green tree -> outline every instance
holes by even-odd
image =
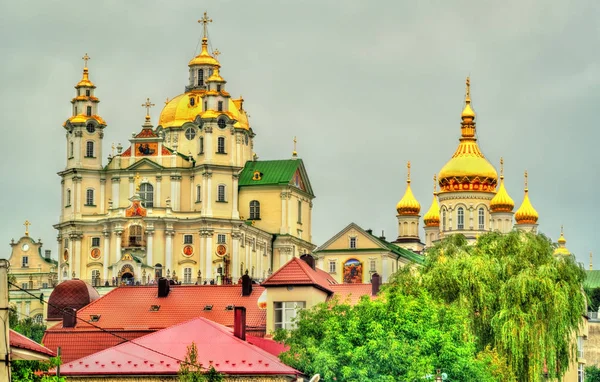
[[[600,382],[600,369],[595,365],[584,368],[586,369],[585,370],[585,382]]]
[[[179,376],[179,381],[188,382],[223,382],[223,375],[216,370],[212,365],[207,369],[203,368],[202,364],[198,360],[198,354],[196,345],[193,341],[192,344],[187,347],[187,351],[185,359],[180,365]]]
[[[574,337],[581,327],[586,302],[581,288],[585,277],[583,269],[571,258],[553,256],[553,246],[548,237],[515,231],[508,234],[490,233],[480,236],[474,245],[469,245],[463,235],[453,235],[442,241],[428,251],[426,264],[416,272],[399,272],[391,288],[393,293],[417,293],[425,288],[432,296],[467,312],[466,321],[472,335],[476,337],[477,350],[492,349],[505,358],[519,381],[540,381],[545,369],[549,378],[556,378],[565,374],[571,360],[575,357],[576,345]]]
[[[299,312],[296,329],[289,331],[281,330],[276,333],[275,339],[283,342],[291,348],[279,357],[287,364],[309,375],[319,373],[324,381],[374,381],[379,382],[418,381],[440,369],[454,381],[499,381],[510,380],[510,375],[503,374],[505,362],[492,351],[483,352],[477,357],[474,338],[466,331],[464,314],[458,308],[434,301],[423,289],[413,295],[382,292],[377,300],[372,300],[365,295],[354,307],[335,300]]]

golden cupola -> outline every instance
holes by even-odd
[[[553,254],[556,255],[560,255],[567,256],[571,254],[569,250],[566,247],[566,240],[564,236],[563,226],[561,224],[561,233],[559,239],[557,240],[558,246],[554,251]]]
[[[431,206],[427,212],[424,216],[423,220],[426,227],[439,227],[440,223],[440,209],[437,198],[437,178],[435,174],[433,180],[434,181],[433,198]]]
[[[509,195],[505,188],[504,182],[503,167],[503,157],[500,160],[500,185],[496,194],[492,199],[490,203],[490,208],[492,213],[497,212],[512,212],[515,205],[513,199]]]
[[[407,164],[408,173],[407,178],[407,185],[405,193],[401,200],[397,204],[396,208],[398,215],[418,215],[420,211],[420,205],[414,196],[411,189],[410,184],[411,183],[410,176],[410,161]]]
[[[471,191],[494,192],[497,184],[497,173],[494,167],[485,157],[477,144],[475,119],[476,115],[471,106],[470,89],[470,80],[467,76],[466,83],[466,87],[465,106],[461,115],[461,137],[459,140],[459,144],[453,156],[443,167],[440,171],[438,176],[440,188],[440,192],[465,191]]]
[[[212,22],[212,19],[208,19],[207,12],[204,12],[203,18],[197,21],[203,25],[204,33],[202,40],[202,45],[200,54],[193,58],[188,64],[189,67],[194,66],[203,65],[216,66],[220,66],[219,62],[208,52],[208,37],[207,24]]]
[[[521,205],[514,215],[516,224],[536,224],[539,217],[537,212],[532,205],[529,198],[528,191],[528,175],[526,170],[525,173],[525,182],[524,197],[523,201]]]

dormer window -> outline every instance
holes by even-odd
[[[200,86],[204,86],[204,73],[203,69],[199,69],[197,73],[197,85]]]

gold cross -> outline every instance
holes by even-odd
[[[218,56],[222,53],[217,49],[216,48],[213,52],[213,55],[216,57],[214,58],[218,60]]]
[[[155,104],[151,103],[149,98],[148,97],[145,103],[140,106],[145,107],[146,107],[147,111],[147,114],[145,115],[149,116],[149,111],[151,107],[155,106]]]
[[[208,12],[204,12],[204,15],[202,19],[198,20],[198,23],[202,23],[203,25],[203,29],[204,33],[203,37],[206,38],[207,38],[207,24],[212,22],[213,20],[208,18],[207,13]]]
[[[434,195],[436,194],[437,190],[437,176],[438,175],[434,174],[433,179],[433,184],[434,186],[433,191]]]
[[[170,101],[168,97],[167,97],[164,103],[165,103],[166,106],[169,102]]]
[[[525,189],[527,192],[528,188],[528,174],[526,170],[524,174],[525,180]]]
[[[411,164],[409,160],[407,163],[407,182],[410,183],[410,174]]]
[[[28,236],[29,236],[29,232],[28,229],[31,224],[27,219],[24,223],[24,225],[26,228],[25,235]]]
[[[503,163],[504,165],[503,157],[501,157],[500,160],[500,174],[502,178],[503,176]]]
[[[468,103],[470,103],[471,99],[470,98],[470,77],[467,77],[466,80],[466,94],[465,101]]]
[[[85,54],[82,58],[84,61],[85,62],[84,67],[87,68],[87,61],[91,59],[90,58],[86,52]]]

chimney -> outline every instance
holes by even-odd
[[[169,293],[170,288],[169,281],[168,279],[161,277],[158,281],[158,297],[167,297]]]
[[[235,306],[234,309],[234,336],[242,340],[246,341],[246,308],[241,306],[239,307]]]
[[[49,260],[51,259],[51,250],[45,250],[45,258]]]
[[[378,294],[380,287],[381,281],[380,277],[378,273],[374,273],[371,278],[372,290],[372,296],[376,296]]]
[[[63,309],[63,328],[74,328],[76,325],[76,309],[67,307]]]
[[[315,262],[314,257],[310,254],[305,254],[301,256],[300,259],[307,263],[314,271],[315,269]]]
[[[382,229],[382,233],[380,237],[379,238],[380,240],[384,240],[385,242],[386,238],[384,234],[384,232]]]
[[[371,229],[367,229],[366,232],[371,235],[373,234],[373,230]]]
[[[246,270],[246,274],[243,275],[241,279],[242,279],[242,296],[249,296],[252,292],[252,281]]]

